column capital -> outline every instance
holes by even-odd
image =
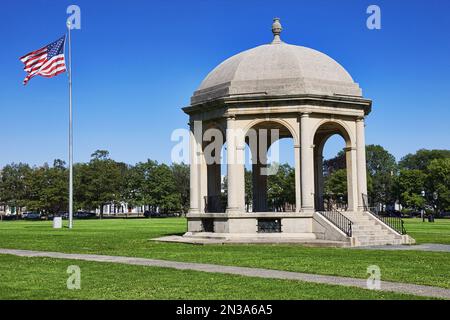
[[[344,150],[345,151],[352,151],[357,150],[357,148],[353,146],[349,147],[345,147]]]
[[[225,117],[227,121],[235,120],[236,116],[235,114],[227,114]]]
[[[300,115],[301,118],[305,118],[310,117],[311,112],[301,112]]]
[[[365,118],[365,116],[359,116],[356,118],[356,122],[364,122]]]

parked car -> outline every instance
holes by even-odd
[[[14,214],[11,214],[7,215],[2,215],[1,219],[4,220],[16,220],[20,218],[18,215]]]
[[[42,214],[38,212],[26,212],[22,214],[22,218],[26,220],[41,220]]]
[[[73,214],[74,218],[79,219],[87,219],[94,218],[96,217],[96,213],[80,211]]]
[[[152,218],[161,217],[161,214],[160,213],[155,211],[150,211],[148,210],[144,212],[144,217],[148,218]]]
[[[69,217],[69,213],[67,212],[61,212],[56,215],[54,216],[58,216],[63,218],[61,219],[68,219]]]

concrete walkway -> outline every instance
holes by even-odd
[[[450,254],[450,245],[440,244],[422,244],[418,245],[398,245],[378,246],[374,246],[356,247],[352,247],[352,249],[361,249],[382,250],[400,250],[417,251],[440,252],[449,252]]]
[[[310,274],[284,271],[256,268],[226,266],[210,264],[193,263],[129,257],[86,254],[72,254],[53,252],[22,250],[10,249],[0,249],[0,254],[7,254],[25,257],[42,257],[101,262],[105,262],[158,267],[171,268],[179,270],[188,270],[237,275],[264,278],[292,280],[324,284],[337,285],[367,289],[366,283],[366,279],[362,279],[332,276]],[[386,291],[430,297],[450,299],[450,289],[412,284],[381,281],[381,290]]]

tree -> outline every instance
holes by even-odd
[[[179,209],[181,205],[181,196],[178,192],[178,190],[173,173],[170,167],[164,164],[159,164],[155,161],[149,160],[144,163],[138,163],[136,166],[144,179],[141,181],[140,192],[144,195],[143,199],[144,203],[154,208],[154,209],[159,208],[164,212]]]
[[[253,175],[252,171],[248,170],[245,167],[245,198],[246,210],[249,211],[250,204],[252,204],[253,200]],[[225,203],[225,198],[224,201]]]
[[[26,206],[28,210],[37,211],[47,214],[55,214],[66,210],[68,206],[68,172],[65,166],[65,162],[56,158],[52,167],[50,167],[46,164],[38,168],[34,168],[26,178],[27,192]]]
[[[137,166],[128,166],[124,172],[123,183],[120,189],[121,199],[128,204],[129,207],[140,206],[145,205],[144,200],[144,196],[142,188],[143,180],[143,176],[141,172]]]
[[[286,206],[295,204],[295,172],[293,168],[287,164],[280,165],[276,163],[270,165],[277,168],[275,174],[268,176],[268,202],[272,205],[277,209],[281,211],[286,211]]]
[[[171,170],[173,175],[173,177],[177,190],[177,192],[180,196],[180,207],[182,214],[188,211],[190,204],[190,170],[189,165],[182,163],[178,164],[174,162],[171,166]]]
[[[105,150],[96,150],[95,152],[91,154],[91,160],[109,160],[109,151]]]
[[[150,178],[150,184],[153,186],[151,190],[152,194],[152,198],[155,199],[155,205],[160,208],[163,212],[167,212],[179,209],[181,205],[181,196],[178,192],[178,189],[172,172],[169,166],[165,164],[160,164],[154,169]]]
[[[342,197],[342,198],[347,199],[347,173],[346,169],[339,169],[339,170],[332,172],[329,176],[325,178],[324,183],[324,193],[329,196],[333,196],[335,200]]]
[[[423,208],[425,204],[425,200],[421,194],[425,187],[426,175],[423,171],[419,170],[411,170],[401,169],[399,174],[395,182],[395,190],[397,195],[399,195],[399,199],[402,206],[412,208],[419,209]]]
[[[155,161],[149,160],[147,162],[136,164],[135,170],[137,170],[137,174],[140,175],[138,188],[137,192],[142,195],[142,203],[150,206],[154,209],[158,208],[164,212],[167,212],[180,209],[182,200],[182,196],[179,191],[172,169],[168,166],[164,164],[159,164]]]
[[[427,171],[428,167],[433,160],[438,159],[446,159],[450,158],[450,150],[434,150],[420,149],[414,154],[409,154],[405,156],[401,159],[398,166],[402,169]]]
[[[104,205],[113,203],[118,204],[121,200],[121,186],[123,186],[124,173],[126,165],[122,163],[118,163],[110,159],[108,151],[98,150],[91,155],[91,161],[87,164],[77,165],[75,172],[76,190],[77,199],[80,203],[76,206],[91,210],[100,208],[100,217],[103,218],[103,209]]]
[[[436,192],[438,197],[437,200],[432,200],[437,207],[438,210],[450,211],[450,158],[443,159],[435,159],[431,161],[427,168],[428,173],[427,182],[428,189],[430,194]]]
[[[0,202],[5,204],[10,207],[14,209],[16,213],[19,213],[21,208],[25,206],[26,204],[28,189],[27,191],[26,180],[32,171],[29,165],[21,163],[17,164],[13,164],[7,165],[1,170],[0,175]]]
[[[342,150],[338,152],[338,153],[335,157],[323,161],[323,166],[324,176],[326,177],[330,175],[334,172],[341,169],[346,169],[346,157],[345,152]]]
[[[369,199],[372,205],[381,204],[387,204],[396,200],[393,190],[394,184],[394,180],[397,170],[396,158],[381,146],[377,145],[366,145],[366,158],[368,175],[370,175],[371,185],[369,195]]]

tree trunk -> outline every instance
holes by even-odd
[[[101,220],[103,217],[103,212],[104,208],[103,210],[104,206],[102,204],[100,207],[100,212],[99,216]]]

